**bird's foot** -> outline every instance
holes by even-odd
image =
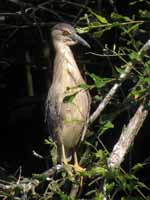
[[[77,163],[76,162],[73,166],[74,170],[76,173],[79,172],[83,172],[87,169],[85,168],[83,168]]]
[[[83,168],[77,163],[76,162],[73,166],[75,174],[76,173],[80,172],[78,173],[83,172],[87,169],[85,168]],[[83,185],[83,176],[80,176],[79,179],[79,183],[81,189]]]

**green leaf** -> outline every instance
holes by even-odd
[[[104,23],[102,24],[107,24],[108,22],[106,18],[101,16],[102,15],[95,15],[99,22]]]
[[[107,24],[108,22],[106,18],[102,16],[97,14],[93,11],[91,9],[89,10],[91,13],[92,14],[96,17],[99,22],[103,24]]]
[[[150,19],[150,11],[148,10],[139,10],[139,14],[141,18],[148,19]]]
[[[144,0],[134,0],[136,1],[132,1],[128,4],[132,6],[140,2],[146,1]]]
[[[49,139],[45,139],[44,141],[46,145],[47,144],[50,145],[51,149],[51,152],[53,165],[56,165],[57,163],[57,159],[58,161],[57,156],[57,146],[55,142],[50,138]]]
[[[64,103],[72,103],[75,97],[78,92],[75,93],[70,95],[66,95],[63,100]]]
[[[108,170],[106,168],[102,167],[93,167],[91,171],[92,171],[93,175],[99,175],[105,177],[106,177],[107,173],[108,175]]]
[[[113,183],[106,183],[105,185],[107,194],[108,193],[109,193],[113,190],[115,186],[115,182],[111,182]]]
[[[129,58],[133,61],[141,61],[141,55],[137,52],[133,51],[129,54]]]
[[[142,81],[145,83],[148,83],[149,85],[150,81],[150,77],[143,77]]]
[[[138,171],[143,168],[144,164],[140,163],[138,163],[132,167],[131,171],[132,173],[136,173]]]
[[[115,20],[120,20],[127,21],[131,21],[131,19],[129,17],[125,16],[122,15],[114,12],[111,14],[111,18]]]
[[[138,28],[139,30],[139,25],[141,24],[135,24],[133,25],[128,29],[126,33],[129,34],[129,33],[135,31],[133,32],[137,31]]]
[[[89,25],[90,30],[91,29],[95,29],[100,27],[101,25],[101,23],[96,21],[95,22],[91,22]]]
[[[103,197],[102,193],[97,192],[95,197],[94,200],[103,200],[104,199],[104,195]]]
[[[95,155],[96,155],[96,158],[98,158],[102,160],[106,158],[106,152],[102,150],[98,150]]]
[[[77,27],[76,30],[79,34],[81,34],[89,32],[89,30],[90,30],[88,26],[86,27]]]
[[[124,69],[123,69],[119,67],[115,67],[116,71],[120,74],[123,74],[124,73]]]
[[[92,73],[93,74],[89,74],[89,75],[93,80],[95,84],[95,85],[97,88],[101,88],[105,86],[106,84],[112,81],[112,78],[103,78]]]
[[[72,200],[72,198],[68,196],[68,195],[63,192],[58,192],[59,195],[61,200]]]
[[[100,135],[104,134],[108,129],[110,129],[114,128],[114,126],[111,121],[106,121],[108,120],[104,121],[101,121],[100,124],[100,130],[99,128]]]
[[[46,139],[44,141],[45,144],[52,145],[53,146],[54,145],[54,141],[50,138]]]
[[[79,87],[83,89],[90,89],[94,88],[94,85],[82,84],[80,84]]]

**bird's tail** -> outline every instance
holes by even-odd
[[[72,159],[72,151],[70,150],[66,150],[66,157],[68,162],[70,162]]]

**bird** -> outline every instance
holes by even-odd
[[[75,171],[84,171],[85,169],[79,165],[77,155],[78,144],[80,143],[82,136],[83,131],[87,126],[87,121],[89,117],[91,101],[91,98],[88,90],[80,86],[86,84],[86,83],[82,76],[78,67],[71,49],[71,46],[75,45],[79,43],[87,47],[91,46],[80,36],[76,32],[73,26],[69,24],[65,23],[58,23],[52,28],[51,35],[54,48],[55,52],[55,55],[53,67],[52,82],[48,92],[46,103],[46,120],[48,124],[49,129],[57,145],[58,163],[62,163],[67,167],[73,156],[74,160],[74,165],[72,165]]]

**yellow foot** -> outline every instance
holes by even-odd
[[[83,172],[87,169],[85,168],[81,168],[83,167],[79,166],[79,164],[74,164],[74,166],[73,167],[75,172]]]
[[[78,163],[75,163],[73,167],[75,172],[75,173],[79,172],[83,172],[87,169],[86,168],[82,168],[81,165],[80,167]],[[83,176],[80,176],[79,179],[79,183],[81,189],[83,185]]]

